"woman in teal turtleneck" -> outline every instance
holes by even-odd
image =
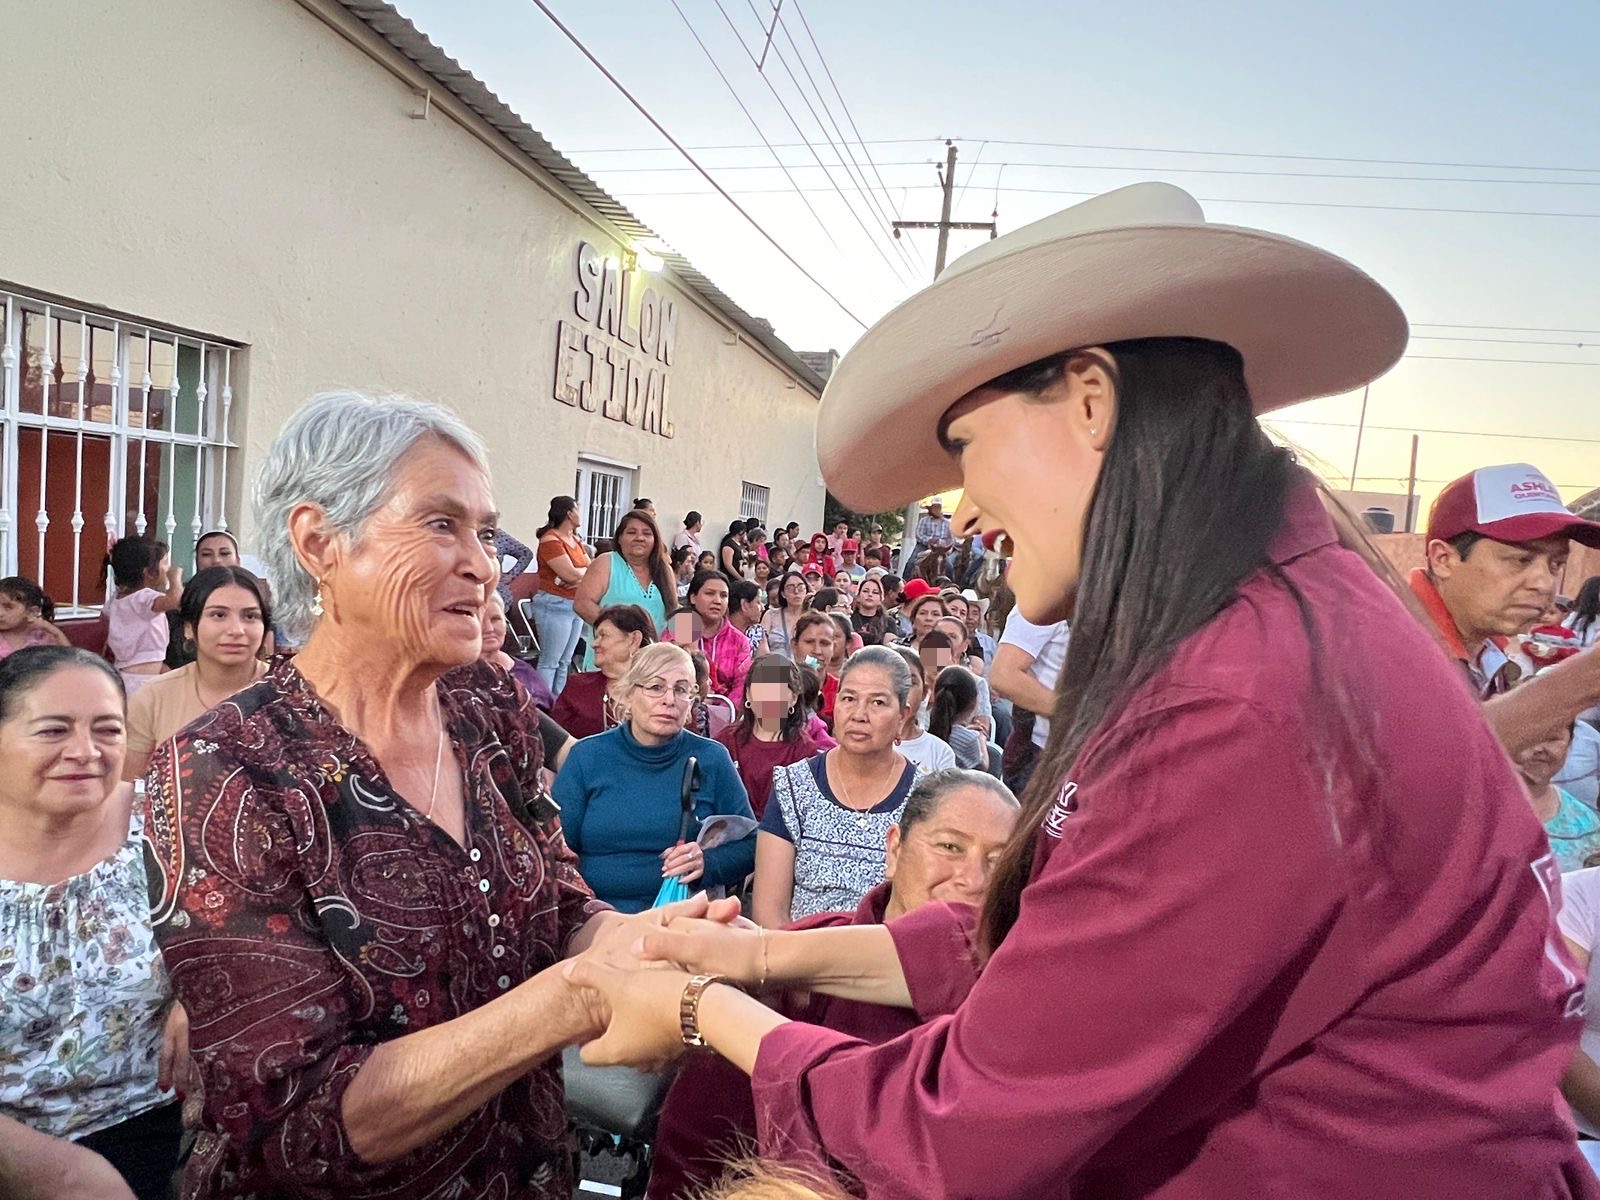
[[[554,785],[566,840],[579,857],[580,872],[598,897],[624,912],[638,912],[652,905],[665,876],[679,877],[692,888],[738,886],[753,869],[755,840],[753,816],[744,787],[724,746],[683,729],[697,685],[689,654],[673,644],[656,644],[639,650],[619,684],[623,721],[612,729],[576,743]],[[716,813],[752,819],[745,837],[703,851],[694,840],[702,823]],[[699,760],[701,778],[686,842],[679,844],[682,772],[691,755]]]

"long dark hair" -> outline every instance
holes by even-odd
[[[790,688],[795,698],[794,706],[781,720],[779,732],[780,740],[786,743],[793,743],[799,740],[810,719],[810,711],[805,700],[806,690],[800,668],[794,660],[786,655],[773,653],[761,656],[753,663],[747,676],[741,703],[743,712],[732,736],[740,743],[749,742],[753,738],[756,718],[751,697],[751,689],[757,683],[782,682]]]
[[[1587,579],[1581,587],[1575,599],[1572,610],[1573,621],[1572,629],[1582,640],[1600,615],[1600,574]]]
[[[194,646],[195,634],[208,603],[214,592],[225,586],[240,586],[253,595],[262,617],[263,643],[272,627],[271,609],[257,577],[243,568],[230,565],[217,565],[201,570],[185,584],[178,610],[184,633],[184,644],[181,648],[181,656],[184,663],[194,662],[198,654]]]
[[[53,621],[55,608],[54,602],[43,591],[39,584],[30,578],[19,576],[0,578],[0,594],[6,595],[19,603],[27,610],[37,610],[44,621]]]
[[[978,688],[975,676],[963,667],[951,665],[940,672],[934,685],[929,713],[928,732],[947,742],[958,717],[978,702]]]
[[[631,521],[643,524],[651,533],[654,541],[649,563],[649,572],[653,583],[662,596],[664,608],[674,600],[677,594],[675,576],[671,567],[668,549],[655,520],[645,511],[631,510],[620,518],[613,532],[612,542],[618,557],[622,557],[620,541],[623,530]]]
[[[1271,443],[1254,418],[1239,352],[1224,344],[1197,338],[1127,340],[1108,347],[1115,363],[1094,356],[1116,381],[1118,410],[1098,478],[1084,517],[1080,571],[1068,653],[1060,674],[1049,738],[1023,799],[1023,816],[997,865],[981,919],[980,939],[985,955],[994,951],[1017,920],[1022,892],[1031,875],[1038,830],[1086,742],[1169,660],[1179,642],[1211,621],[1236,595],[1245,578],[1272,566],[1269,550],[1282,522],[1296,469],[1290,452]],[[1078,351],[1034,362],[991,381],[989,388],[1038,396],[1060,382]]]
[[[541,537],[547,532],[558,527],[565,520],[568,515],[579,507],[575,498],[564,495],[559,495],[552,498],[549,504],[546,523],[537,529],[536,535]]]

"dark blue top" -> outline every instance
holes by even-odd
[[[754,819],[745,790],[727,750],[719,743],[685,731],[659,746],[640,745],[626,724],[576,742],[556,779],[553,795],[562,810],[561,821],[567,842],[579,858],[580,872],[598,897],[623,912],[636,913],[650,907],[663,883],[661,853],[677,843],[681,820],[680,791],[685,761],[691,756],[698,758],[702,776],[687,837],[696,838],[702,820],[714,814],[734,814]],[[753,829],[745,839],[706,850],[705,876],[689,885],[691,893],[702,887],[738,886],[754,867],[755,834]]]

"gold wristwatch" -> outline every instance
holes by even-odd
[[[705,990],[713,984],[727,982],[726,977],[719,975],[695,975],[688,982],[681,997],[679,1011],[681,1039],[684,1045],[694,1048],[705,1047],[707,1043],[699,1028],[699,1006]]]

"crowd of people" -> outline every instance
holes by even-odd
[[[932,502],[907,535],[903,569],[872,522],[812,533],[742,517],[708,539],[698,510],[669,536],[643,497],[607,531],[586,530],[575,498],[556,495],[530,547],[500,528],[484,443],[447,408],[345,392],[313,398],[280,432],[255,473],[253,558],[223,529],[197,538],[188,580],[161,543],[125,537],[110,548],[103,654],[70,645],[37,583],[0,579],[0,1194],[20,1200],[418,1196],[567,1200],[574,1183],[560,1051],[655,1073],[664,1094],[648,1189],[654,1200],[699,1196],[755,1148],[724,1194],[803,1197],[1600,1196],[1578,1144],[1600,1130],[1600,966],[1600,576],[1564,595],[1570,546],[1600,541],[1532,465],[1484,466],[1444,489],[1428,516],[1425,562],[1401,579],[1343,510],[1255,422],[1257,412],[1375,377],[1404,346],[1404,319],[1383,290],[1347,263],[1297,242],[1205,223],[1184,193],[1159,187],[1127,218],[1114,194],[992,243],[876,327],[841,365],[819,415],[818,456],[835,491],[870,512],[962,483],[955,514]],[[1159,339],[1136,312],[1057,312],[1065,267],[1089,254],[1145,304],[1165,303]],[[999,284],[1036,298],[1000,339],[962,334]],[[1161,257],[1181,252],[1210,290],[1173,294]],[[968,345],[971,357],[911,374],[930,346]],[[535,578],[525,626],[514,587],[525,571]]]

